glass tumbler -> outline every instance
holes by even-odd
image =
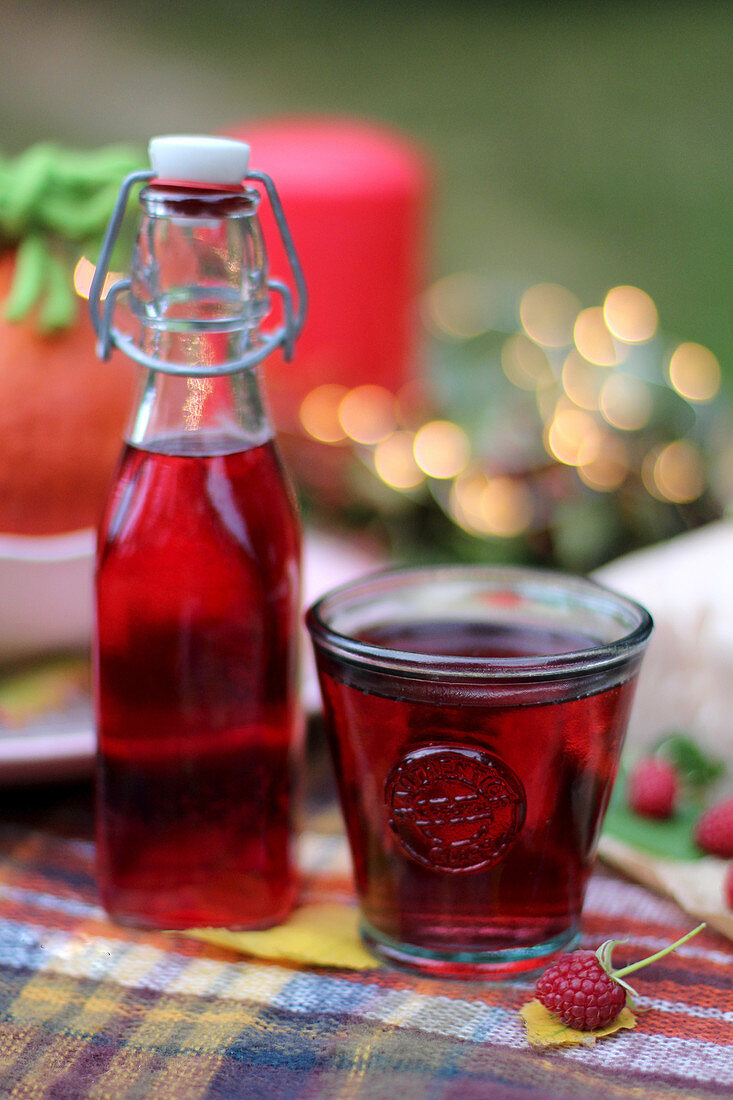
[[[329,592],[308,611],[307,623],[315,650],[326,725],[354,865],[364,942],[380,957],[398,965],[447,977],[509,977],[534,970],[577,941],[582,905],[625,734],[639,666],[652,629],[651,615],[639,605],[587,579],[522,568],[448,566],[388,571]]]

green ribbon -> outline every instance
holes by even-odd
[[[42,332],[53,332],[69,327],[74,321],[77,303],[72,284],[73,269],[80,255],[97,253],[124,178],[145,166],[141,150],[127,145],[115,145],[89,151],[73,151],[51,143],[39,143],[14,158],[0,157],[0,243],[18,248],[11,288],[3,307],[3,317],[10,322],[22,321],[37,306],[36,323]]]

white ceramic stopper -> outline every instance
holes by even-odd
[[[152,138],[149,144],[150,163],[158,179],[165,180],[188,181],[192,183],[234,185],[240,184],[248,171],[250,148],[246,143],[226,138],[194,135],[169,135]]]

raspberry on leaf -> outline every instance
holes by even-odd
[[[705,927],[703,923],[672,944],[648,957],[617,970],[612,970],[612,951],[620,941],[607,940],[597,951],[581,950],[562,957],[546,969],[536,982],[536,999],[520,1011],[526,1022],[529,1040],[537,1045],[557,1045],[583,1041],[586,1032],[592,1041],[594,1031],[599,1036],[612,1033],[619,1027],[634,1027],[634,1016],[626,1012],[627,1021],[621,1020],[625,1009],[633,1009],[636,992],[623,980],[627,975],[665,956],[695,936]],[[555,1018],[557,1026],[546,1035],[536,1014],[545,1008],[548,1020]]]
[[[539,1001],[565,1024],[579,1030],[590,1030],[605,1026],[617,1017],[626,1004],[628,991],[604,969],[593,951],[576,951],[550,966],[536,982],[536,993]]]

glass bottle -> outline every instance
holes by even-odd
[[[248,150],[241,143],[201,139],[193,150],[180,139],[155,139],[150,148],[157,174],[140,193],[142,212],[130,278],[112,292],[128,291],[127,332],[111,328],[112,306],[102,316],[99,303],[106,259],[103,252],[90,300],[103,354],[115,343],[143,364],[140,396],[99,531],[96,577],[95,700],[98,733],[97,820],[98,877],[103,904],[114,919],[141,926],[173,929],[199,926],[263,928],[283,920],[294,902],[296,884],[292,855],[293,785],[302,737],[296,693],[300,538],[295,505],[273,440],[257,377],[257,363],[273,338],[260,336],[259,326],[270,304],[266,259],[256,214],[258,192],[242,185]],[[278,339],[291,342],[299,327],[291,315]]]

